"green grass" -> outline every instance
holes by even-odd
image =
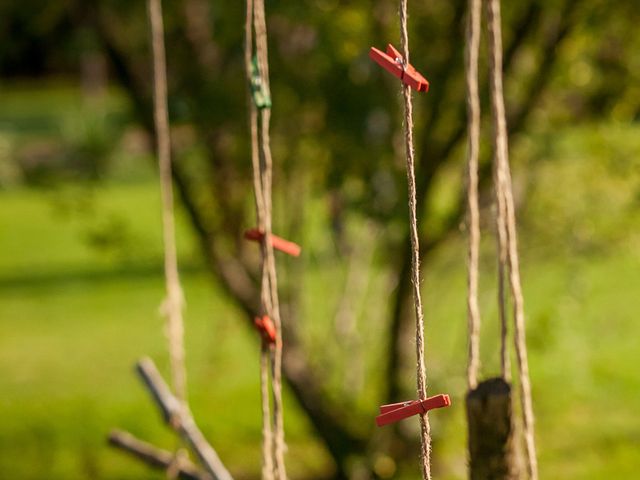
[[[166,372],[165,341],[158,309],[164,291],[161,274],[155,184],[104,187],[93,192],[95,210],[117,216],[131,229],[129,241],[146,254],[140,262],[91,250],[82,240],[83,221],[57,218],[50,195],[26,189],[0,193],[0,224],[11,225],[0,236],[0,408],[4,416],[0,430],[0,471],[12,478],[148,478],[148,472],[129,459],[105,447],[104,435],[116,425],[171,448],[174,444],[130,369],[140,355],[152,355]],[[638,352],[634,300],[640,280],[640,259],[631,249],[587,258],[541,258],[524,246],[523,274],[529,322],[529,344],[542,478],[633,478],[640,438]],[[241,316],[197,267],[197,257],[190,253],[190,240],[183,224],[180,237],[187,302],[187,343],[190,389],[194,411],[207,435],[239,479],[255,476],[259,467],[260,428],[257,377],[257,345],[255,336],[240,320]],[[451,391],[455,407],[432,416],[437,443],[436,458],[441,478],[462,478],[465,470],[463,409],[465,348],[463,244],[458,238],[436,256],[424,282],[428,317],[428,354],[432,391]],[[291,476],[311,478],[326,467],[327,458],[289,396],[287,400],[287,433]],[[484,318],[483,347],[486,374],[496,373],[496,330],[493,286],[485,281],[482,296]],[[311,290],[325,285],[329,305],[338,291],[327,280],[340,272],[323,273],[317,264],[309,280]],[[370,301],[379,297],[380,281],[373,281],[366,294]],[[484,274],[490,275],[489,247]],[[309,323],[321,321],[312,314]]]
[[[52,213],[51,201],[45,194],[23,190],[0,193],[0,223],[12,226],[0,236],[3,255],[0,264],[0,410],[4,416],[0,430],[0,472],[13,478],[147,478],[149,473],[127,458],[105,447],[105,434],[113,427],[121,427],[171,448],[175,444],[160,423],[160,418],[133,374],[132,365],[141,355],[150,355],[166,370],[166,347],[158,307],[164,295],[157,235],[144,236],[151,229],[158,233],[156,196],[153,183],[140,186],[112,187],[95,193],[97,203],[136,227],[134,233],[147,255],[142,263],[109,259],[85,246],[75,221],[62,221]],[[256,337],[241,321],[241,315],[213,288],[209,277],[192,266],[183,276],[187,302],[187,345],[190,388],[194,411],[207,435],[240,479],[259,470],[260,427]],[[313,476],[327,459],[309,433],[308,426],[293,407],[287,417],[290,453],[292,474]],[[188,251],[189,239],[181,235],[182,251]],[[138,206],[134,212],[129,207],[133,201]],[[189,254],[182,254],[189,264]]]

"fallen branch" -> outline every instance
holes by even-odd
[[[155,402],[161,411],[164,421],[182,437],[192,450],[206,471],[212,475],[215,480],[233,480],[229,472],[223,464],[215,451],[209,444],[195,423],[187,407],[182,404],[172,393],[151,359],[146,357],[137,362],[136,369]]]
[[[109,435],[108,440],[110,445],[126,452],[141,460],[150,466],[166,471],[172,468],[176,468],[176,478],[184,480],[212,480],[212,477],[207,473],[200,470],[191,462],[187,459],[181,459],[177,462],[174,454],[168,451],[158,448],[153,445],[138,439],[130,433],[118,430],[114,430]]]

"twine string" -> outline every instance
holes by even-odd
[[[424,343],[424,318],[420,287],[420,258],[419,235],[417,221],[417,209],[415,173],[415,160],[413,144],[413,114],[411,88],[403,84],[402,90],[404,102],[404,130],[407,172],[408,192],[409,222],[412,256],[411,280],[413,287],[414,306],[416,321],[416,350],[417,392],[419,399],[425,399],[427,395]],[[420,416],[421,438],[421,452],[420,456],[423,480],[431,480],[430,460],[431,452],[431,440],[429,420],[427,414],[423,412]],[[409,64],[409,47],[407,17],[407,0],[400,0],[400,22],[401,46],[405,65]]]

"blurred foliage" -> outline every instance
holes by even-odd
[[[369,421],[375,405],[412,392],[413,364],[402,333],[410,330],[406,209],[400,97],[397,81],[367,59],[368,47],[398,42],[397,12],[395,2],[319,0],[312,2],[267,2],[273,107],[272,143],[275,161],[275,224],[278,232],[305,245],[305,256],[298,262],[282,261],[281,272],[284,309],[289,321],[288,340],[316,390],[297,388],[296,379],[288,378],[293,392],[333,460],[337,473],[368,471],[380,476],[389,472],[389,458],[413,463],[410,429],[387,430],[373,436]],[[542,255],[603,253],[612,247],[638,246],[629,226],[637,219],[640,38],[635,32],[640,13],[632,3],[597,0],[531,0],[504,4],[505,81],[514,172],[525,247],[530,236]],[[144,2],[113,0],[99,2],[26,0],[0,3],[0,15],[8,27],[0,30],[0,73],[16,82],[29,73],[80,77],[81,94],[56,104],[56,90],[30,91],[43,99],[17,115],[0,86],[0,186],[24,181],[50,185],[54,178],[77,181],[133,177],[142,162],[149,162],[148,136],[152,133],[150,63]],[[250,284],[256,277],[256,251],[240,242],[242,230],[254,220],[242,53],[244,4],[236,1],[184,0],[164,3],[176,185],[207,266],[240,309],[251,312],[253,293],[235,291],[227,270]],[[465,110],[463,73],[465,1],[411,2],[411,61],[431,82],[431,92],[415,98],[417,168],[420,224],[427,253],[456,247],[451,258],[462,259],[463,244],[451,240],[463,219],[463,173]],[[89,209],[83,236],[90,244],[120,261],[139,240],[123,217]],[[326,365],[327,339],[336,337],[337,308],[347,304],[349,316],[369,322],[357,342],[332,346],[331,365]],[[542,350],[555,341],[552,332],[553,305],[536,313],[531,345]],[[483,137],[484,221],[487,233],[492,229],[489,181],[489,133]],[[348,281],[350,262],[365,262],[361,275],[381,272],[368,286],[355,288]],[[562,284],[567,297],[561,307],[567,318],[579,311],[580,286]],[[345,381],[339,366],[364,354],[360,382]],[[460,302],[463,283],[459,275],[435,301]],[[442,358],[429,354],[433,383],[446,382],[447,367]],[[100,61],[108,63],[108,77],[118,91],[100,95]],[[367,263],[360,245],[375,239],[375,246]],[[483,126],[490,131],[486,94],[483,98]],[[373,312],[368,308],[372,296],[386,300]],[[82,192],[70,203],[92,205]],[[482,86],[486,88],[486,52],[483,48]],[[452,336],[446,338],[451,349],[463,340]],[[495,264],[490,248],[484,268]],[[52,114],[48,96],[63,115]],[[462,309],[452,314],[464,326]]]
[[[640,220],[640,138],[637,127],[626,124],[611,124],[586,125],[553,134],[560,139],[554,141],[550,133],[538,139],[533,135],[526,143],[530,149],[525,155],[531,158],[541,158],[540,164],[530,170],[526,179],[528,192],[523,216],[524,226],[532,231],[536,242],[543,248],[547,245],[554,249],[562,248],[565,253],[605,254],[613,249],[628,248],[631,242],[638,242],[634,227]],[[560,245],[553,237],[563,239]]]
[[[112,175],[122,161],[114,158],[113,152],[119,145],[130,118],[122,96],[112,92],[106,92],[95,98],[88,98],[74,85],[67,81],[49,82],[45,91],[40,84],[32,80],[27,82],[15,82],[5,83],[4,88],[0,89],[0,97],[3,107],[0,111],[0,137],[4,146],[0,153],[0,186],[8,186],[22,182],[33,185],[50,186],[60,182],[98,180],[108,173]],[[127,150],[118,152],[119,157],[131,155]]]
[[[360,211],[389,225],[404,219],[404,179],[397,96],[388,87],[396,83],[367,58],[368,45],[382,45],[397,38],[396,7],[390,2],[344,2],[324,0],[315,2],[275,3],[269,5],[270,60],[274,106],[274,150],[283,183],[311,182],[317,192],[338,191],[340,209]],[[189,162],[202,197],[211,191],[212,175],[233,178],[233,199],[250,188],[246,133],[245,92],[242,51],[243,2],[190,0],[165,4],[167,28],[172,120],[177,125],[188,125],[197,131],[193,140],[204,143],[207,155],[217,157],[215,172],[202,176],[201,170],[211,168],[194,158]],[[634,30],[639,14],[630,2],[614,4],[600,0],[582,0],[571,12],[573,28],[554,54],[554,67],[545,81],[549,86],[533,106],[531,130],[555,124],[607,117],[620,121],[637,120],[640,111],[639,98],[640,44]],[[126,65],[140,87],[131,93],[150,99],[147,27],[143,2],[104,1],[91,7],[69,0],[52,4],[38,0],[1,3],[0,15],[8,24],[0,40],[0,71],[10,75],[29,73],[28,65],[39,65],[38,73],[82,73],[83,58],[103,48],[105,36],[125,54]],[[462,45],[462,2],[428,2],[411,6],[412,61],[431,78],[432,92],[417,99],[417,147],[423,170],[429,161],[442,162],[434,156],[463,120]],[[507,71],[507,97],[513,111],[526,102],[530,84],[545,55],[544,41],[563,19],[566,3],[538,0],[503,6],[505,46],[520,34],[528,35]],[[114,123],[92,113],[81,124],[64,127],[71,148],[57,164],[86,170],[90,177],[104,170]],[[537,27],[525,32],[513,30],[531,7]],[[439,118],[428,120],[435,107]],[[433,105],[441,97],[446,108]]]

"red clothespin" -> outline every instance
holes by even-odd
[[[295,257],[299,256],[301,252],[301,247],[294,243],[272,234],[271,237],[273,248]],[[265,235],[260,229],[255,228],[246,231],[243,236],[249,240],[262,242]]]
[[[385,53],[372,46],[369,53],[370,58],[392,74],[401,79],[403,83],[409,86],[419,92],[427,92],[429,89],[429,82],[410,64],[406,64],[401,54],[389,43]]]
[[[254,320],[254,324],[255,326],[261,334],[264,341],[271,344],[275,343],[276,339],[276,330],[275,326],[268,315],[264,315],[261,317],[256,317]]]
[[[376,423],[379,427],[396,422],[414,415],[425,413],[433,409],[451,406],[449,395],[445,394],[441,394],[422,400],[409,401],[380,406],[380,414],[376,418]]]

